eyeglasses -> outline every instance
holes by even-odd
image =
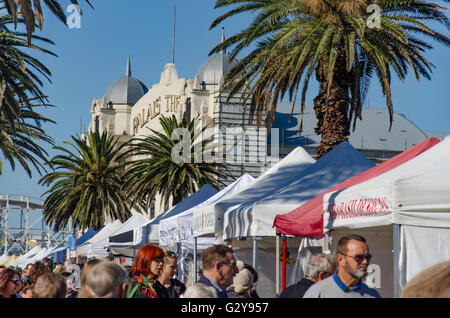
[[[166,256],[171,257],[176,257],[178,256],[174,253],[176,252],[168,251],[164,254],[166,254]]]
[[[231,267],[236,267],[237,266],[236,262],[221,262],[221,264],[226,265],[231,265]]]
[[[15,284],[13,285],[18,285],[20,281],[20,279],[16,279],[18,280],[9,280]]]
[[[365,258],[368,261],[369,263],[372,257],[372,254],[358,254],[354,256],[349,255],[340,253],[342,255],[354,258],[357,263],[362,263]]]
[[[164,263],[164,259],[160,258],[153,258],[152,261],[159,263]]]

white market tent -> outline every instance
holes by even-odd
[[[42,247],[38,245],[34,247],[26,253],[22,255],[19,256],[14,262],[14,266],[16,266],[22,263],[22,261],[30,258],[34,256],[42,250]],[[3,262],[1,258],[0,259],[0,264]],[[27,265],[29,263],[28,261]]]
[[[109,223],[102,228],[98,233],[82,244],[81,245],[76,247],[77,256],[78,255],[88,256],[90,246],[107,238],[117,229],[123,224],[120,220],[116,220],[113,222]]]
[[[367,181],[336,192],[330,192],[324,196],[324,231],[333,230],[327,235],[331,236],[333,245],[337,243],[337,239],[344,234],[353,233],[360,234],[367,239],[373,259],[369,269],[369,279],[380,288],[383,297],[399,297],[401,288],[411,278],[425,268],[450,258],[450,196],[448,195],[450,187],[450,137],[446,139],[418,156],[385,173]]]
[[[232,194],[240,191],[252,184],[255,178],[248,174],[245,174],[222,190],[203,202],[183,212],[173,216],[165,218],[160,221],[160,227],[159,246],[173,246],[183,241],[187,243],[193,243],[193,235],[186,239],[181,236],[191,233],[193,234],[193,211],[202,209],[206,206],[214,204],[223,200],[230,196]],[[187,231],[183,226],[183,231],[180,231],[179,224],[181,218],[183,223],[188,226]]]
[[[42,248],[38,251],[39,252],[27,258],[23,258],[19,260],[17,259],[12,263],[11,264],[11,265],[16,266],[23,268],[29,263],[34,263],[38,261],[41,261],[45,256],[48,250],[49,252],[50,248],[44,248],[46,247]]]
[[[110,240],[109,247],[115,254],[120,254],[129,256],[133,256],[136,249],[148,243],[159,244],[159,224],[161,220],[177,215],[207,200],[218,192],[211,184],[207,184],[187,198],[179,203],[171,209],[159,215],[155,218],[145,223],[130,230],[129,233],[122,233],[134,239],[131,241],[123,241],[119,238],[118,242],[111,242],[118,236],[111,236]]]
[[[264,236],[276,237],[276,231],[273,225],[274,219],[277,214],[283,214],[291,211],[304,203],[329,189],[335,185],[374,166],[370,160],[355,149],[347,142],[342,142],[325,156],[312,165],[292,182],[283,187],[278,187],[276,192],[257,201],[249,202],[227,210],[224,215],[223,240],[243,237]]]
[[[227,210],[236,208],[241,205],[255,202],[275,192],[282,187],[294,181],[316,161],[302,148],[297,146],[292,152],[261,175],[248,187],[241,191],[233,194],[221,201],[198,210],[194,211],[194,237],[207,236],[215,236],[217,243],[222,243],[223,223],[223,217]]]
[[[88,248],[87,257],[94,257],[101,258],[109,256],[108,249],[107,251],[110,236],[117,235],[124,233],[131,230],[136,227],[148,222],[148,219],[140,213],[134,213],[129,219],[115,229],[111,231],[108,235],[103,237],[102,239],[95,242],[89,245]]]
[[[194,211],[223,200],[232,194],[238,192],[252,184],[255,178],[248,174],[244,175],[205,201],[183,212],[168,218],[161,219],[159,226],[160,230],[159,243],[160,247],[169,249],[177,252],[179,256],[179,268],[177,274],[177,278],[189,284],[193,284],[196,280],[195,273],[197,272],[196,265],[196,256],[198,250],[203,250],[214,244],[215,239],[212,237],[199,238],[194,246],[193,240],[193,215]]]
[[[233,247],[239,247],[241,256],[245,249],[241,238],[256,237],[262,238],[258,243],[261,247],[258,251],[257,257],[264,260],[265,267],[258,271],[264,283],[265,291],[259,288],[258,292],[267,297],[275,297],[277,283],[280,273],[277,265],[279,253],[276,247],[279,245],[273,223],[276,215],[287,213],[339,183],[374,166],[372,162],[345,141],[338,146],[308,168],[292,182],[285,186],[277,188],[277,191],[255,202],[244,204],[226,211],[224,215],[224,222],[223,237]],[[296,237],[289,240],[289,244],[297,250],[300,244],[301,238]],[[292,271],[294,265],[290,264],[286,271]],[[271,294],[263,294],[268,292]]]

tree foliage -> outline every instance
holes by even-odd
[[[211,53],[218,52],[226,48],[232,48],[231,53],[233,57],[245,49],[251,50],[226,74],[224,90],[230,90],[229,98],[242,90],[244,98],[251,98],[251,114],[266,118],[269,129],[273,123],[278,102],[287,94],[294,107],[298,94],[301,99],[300,131],[301,132],[306,93],[314,72],[321,86],[319,94],[315,102],[315,111],[319,121],[316,132],[322,135],[322,143],[330,129],[336,129],[342,136],[338,138],[331,134],[327,137],[341,140],[348,137],[351,120],[355,126],[356,120],[361,114],[361,106],[371,78],[377,78],[385,96],[392,126],[393,106],[391,93],[392,73],[402,80],[406,78],[408,70],[412,70],[417,80],[422,77],[430,79],[433,64],[425,58],[424,53],[433,47],[428,40],[433,40],[448,46],[450,42],[449,38],[432,27],[433,23],[439,23],[448,29],[450,25],[446,15],[447,9],[433,2],[413,0],[386,0],[376,1],[381,15],[373,19],[373,12],[368,7],[373,1],[363,0],[217,0],[214,8],[230,8],[212,22],[211,29],[237,14],[251,13],[253,17],[248,27],[232,36],[214,48]],[[331,122],[326,118],[334,116],[336,120]]]
[[[200,122],[195,119],[189,122],[184,116],[179,122],[174,115],[167,117],[161,114],[160,121],[163,131],[158,131],[151,129],[151,133],[147,137],[133,139],[129,152],[135,159],[128,164],[126,177],[125,188],[129,197],[132,197],[139,206],[147,210],[157,194],[161,195],[166,210],[169,205],[169,199],[173,197],[173,206],[206,184],[210,184],[219,190],[221,183],[219,179],[227,176],[224,164],[219,162],[209,162],[198,159],[200,154],[212,151],[219,144],[212,139],[198,138],[199,134],[205,131],[207,127],[200,127]],[[178,129],[187,129],[190,144],[187,156],[188,160],[174,161],[172,154],[176,152],[174,149],[180,141],[172,138],[172,134]]]
[[[74,149],[74,151],[58,146],[54,148],[62,152],[62,154],[57,155],[50,161],[55,171],[47,174],[39,180],[40,184],[52,187],[42,195],[50,194],[46,197],[44,204],[44,219],[49,224],[53,223],[56,231],[65,227],[71,218],[76,226],[81,229],[92,228],[97,229],[104,225],[107,218],[124,221],[131,216],[129,208],[129,202],[125,197],[122,187],[124,182],[123,146],[118,146],[116,139],[105,132],[101,135],[97,132],[87,134],[86,139],[72,136],[72,142],[65,142]]]

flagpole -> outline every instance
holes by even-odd
[[[175,27],[176,11],[176,5],[174,5],[174,9],[173,24],[173,39],[172,56],[172,64],[175,64]]]

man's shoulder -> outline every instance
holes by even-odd
[[[331,286],[332,287],[336,285],[336,284],[331,276],[327,278],[322,280],[314,284],[310,287],[308,289],[303,297],[304,298],[314,298],[321,297],[324,295],[322,295],[324,291],[329,291]]]
[[[305,278],[303,278],[295,284],[289,286],[281,293],[280,298],[301,298],[310,286],[311,286],[316,283],[315,282]]]
[[[201,283],[207,285],[207,286],[211,286],[212,285],[210,281],[205,275],[201,274],[197,282],[197,283]]]

